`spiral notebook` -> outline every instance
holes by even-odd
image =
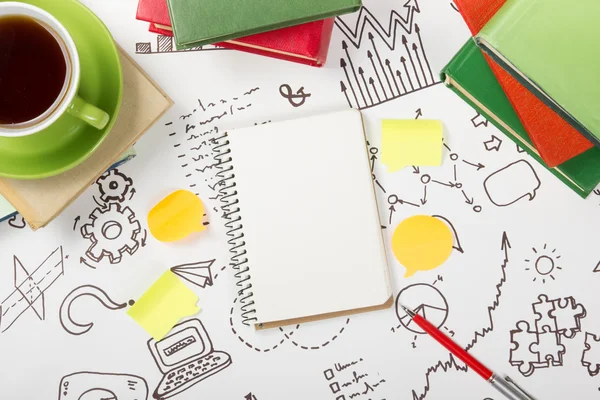
[[[219,139],[220,177],[222,181],[222,206],[230,240],[233,266],[237,271],[238,303],[245,325],[254,324],[257,329],[275,327],[390,307],[393,302],[389,273],[361,114],[353,109],[342,112],[230,131]]]

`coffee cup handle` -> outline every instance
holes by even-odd
[[[110,120],[110,116],[102,110],[88,103],[76,95],[66,112],[77,118],[78,118],[99,130],[101,130],[105,128]]]

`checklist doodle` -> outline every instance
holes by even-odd
[[[323,375],[332,394],[332,399],[339,400],[362,399],[385,399],[385,395],[382,390],[386,385],[386,380],[378,373],[370,371],[363,358],[360,358],[352,361],[341,363],[336,363],[330,368],[323,371]]]

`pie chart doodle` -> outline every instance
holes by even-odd
[[[410,308],[437,327],[441,329],[448,317],[449,307],[445,298],[439,290],[432,285],[420,283],[408,286],[401,291],[398,296],[396,302],[396,314],[402,326],[411,332],[418,334],[427,334],[420,327],[416,325],[408,315],[404,312],[400,306],[402,298],[402,304]]]

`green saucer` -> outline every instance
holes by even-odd
[[[104,110],[112,117],[106,129],[98,130],[66,113],[50,127],[38,133],[26,137],[14,138],[0,137],[0,177],[20,179],[38,179],[56,175],[75,167],[88,158],[101,144],[112,128],[117,117],[122,98],[123,82],[119,53],[110,33],[99,18],[77,0],[20,0],[47,11],[63,24],[72,36],[78,50],[81,67],[80,89],[77,94],[90,103]]]

